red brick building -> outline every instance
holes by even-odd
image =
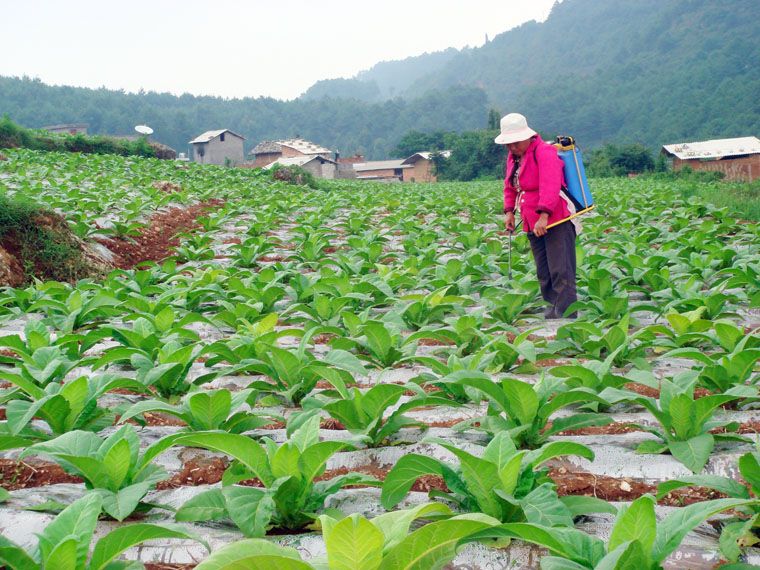
[[[433,160],[434,152],[418,152],[403,161],[401,164],[411,166],[403,171],[403,182],[436,182],[437,178],[435,172]],[[441,151],[437,153],[444,158],[448,158],[452,153],[449,151]]]
[[[332,152],[328,149],[306,140],[298,138],[293,139],[274,141],[264,141],[258,144],[248,155],[253,157],[253,161],[246,164],[246,166],[259,167],[264,167],[276,161],[281,158],[291,158],[307,156],[319,156],[326,159],[332,159]]]
[[[740,138],[711,140],[705,141],[664,145],[661,152],[666,156],[672,158],[674,171],[678,171],[687,166],[696,171],[715,171],[724,173],[726,180],[750,182],[760,177],[760,139],[753,136]]]

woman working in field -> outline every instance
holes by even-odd
[[[574,205],[559,193],[564,183],[563,164],[555,147],[543,141],[539,135],[529,127],[525,116],[512,112],[501,119],[501,134],[495,140],[496,144],[505,144],[509,151],[507,161],[504,189],[504,213],[506,230],[512,233],[515,229],[515,211],[519,210],[525,231],[528,235],[535,263],[542,296],[550,305],[544,312],[545,318],[554,319],[565,317],[575,318],[576,314],[565,315],[567,308],[577,300],[575,243],[578,221],[568,219],[574,212]],[[553,227],[552,223],[567,220]]]

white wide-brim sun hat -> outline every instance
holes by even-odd
[[[509,144],[526,140],[537,134],[534,130],[529,127],[527,123],[527,119],[522,115],[518,113],[510,113],[502,118],[500,124],[500,134],[494,140],[496,144]]]

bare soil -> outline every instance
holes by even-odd
[[[563,467],[550,470],[549,476],[557,483],[557,491],[559,496],[574,495],[590,496],[603,499],[607,501],[631,501],[645,494],[656,494],[657,486],[634,479],[628,478],[617,478],[597,475],[585,472],[571,472]],[[701,487],[693,487],[675,490],[664,497],[657,502],[665,506],[684,506],[717,498],[722,498],[726,496],[714,490]]]
[[[59,465],[35,461],[26,462],[7,459],[0,459],[0,487],[10,491],[26,488],[31,488],[63,483],[82,483],[81,479],[72,475],[67,474]]]
[[[116,255],[116,266],[123,269],[130,269],[140,263],[147,261],[159,262],[171,256],[173,248],[179,245],[178,233],[192,231],[201,227],[196,220],[210,210],[220,207],[225,202],[215,199],[183,208],[177,207],[154,214],[145,228],[141,230],[138,236],[132,238],[120,237],[99,239],[98,241]]]
[[[197,486],[217,483],[222,480],[222,475],[229,465],[228,461],[222,458],[216,457],[212,458],[200,458],[187,461],[183,466],[181,471],[168,479],[157,484],[157,489],[160,490],[176,488],[184,486]]]

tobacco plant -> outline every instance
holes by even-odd
[[[482,541],[490,538],[495,539],[514,538],[533,543],[549,550],[550,556],[541,557],[541,570],[589,570],[634,568],[641,570],[661,570],[666,558],[676,550],[684,537],[700,523],[721,512],[756,504],[755,500],[720,499],[701,502],[680,508],[658,521],[655,516],[655,500],[649,495],[645,495],[619,509],[610,537],[606,542],[594,536],[573,528],[559,528],[531,523],[508,523],[471,534],[462,542]]]
[[[66,384],[54,383],[49,384],[43,389],[28,385],[26,395],[29,399],[13,399],[6,404],[6,422],[0,425],[8,435],[22,437],[31,441],[51,439],[74,430],[97,432],[112,425],[116,416],[112,410],[98,407],[98,399],[109,391],[117,389],[127,389],[137,392],[145,391],[145,387],[134,379],[121,378],[111,373],[90,378],[83,376]],[[31,423],[35,417],[46,424],[49,431],[40,429]]]
[[[660,424],[658,428],[642,424],[638,427],[656,436],[659,441],[646,441],[641,443],[637,449],[638,453],[658,454],[669,451],[673,457],[695,473],[699,473],[707,462],[717,442],[747,442],[752,441],[734,433],[739,427],[739,423],[729,419],[713,419],[716,410],[725,403],[750,395],[757,396],[757,390],[746,387],[737,387],[725,393],[706,396],[695,399],[694,394],[695,383],[692,381],[681,384],[663,378],[660,384],[660,398],[639,397],[632,400],[647,409]],[[711,433],[718,428],[723,428],[725,433]]]
[[[546,462],[556,457],[576,455],[593,461],[594,454],[585,445],[569,442],[551,442],[531,452],[518,451],[513,441],[505,431],[494,436],[479,458],[437,438],[429,438],[423,441],[437,444],[455,455],[459,463],[455,465],[419,454],[408,454],[401,457],[387,475],[383,484],[381,502],[386,509],[394,508],[406,495],[419,477],[430,475],[441,476],[449,491],[431,491],[429,496],[441,498],[452,503],[465,512],[483,513],[502,522],[515,522],[526,521],[549,526],[572,526],[574,516],[591,512],[615,512],[606,502],[584,497],[558,498],[554,485],[547,475],[548,470],[540,467]]]
[[[319,516],[327,557],[305,562],[294,548],[281,546],[264,539],[249,539],[236,542],[215,552],[197,566],[198,570],[230,570],[237,567],[256,568],[273,568],[293,570],[311,570],[328,568],[339,570],[389,570],[395,568],[441,568],[457,555],[458,542],[473,533],[487,528],[499,522],[484,515],[467,514],[455,515],[443,504],[430,503],[415,508],[382,514],[369,520],[357,514],[338,519],[325,515]],[[409,529],[413,522],[428,517],[448,517],[443,520],[435,520],[410,533]]]
[[[432,406],[456,407],[457,403],[445,397],[426,394],[422,389],[413,384],[406,386],[391,384],[378,384],[363,392],[355,387],[350,390],[339,390],[334,394],[337,398],[327,398],[322,394],[303,402],[305,407],[317,406],[337,420],[349,431],[370,447],[376,447],[387,443],[388,439],[406,427],[418,427],[427,428],[423,421],[411,419],[403,414],[414,409]],[[417,393],[409,399],[399,404],[400,400],[408,389]]]
[[[567,389],[559,379],[544,378],[535,385],[509,378],[496,382],[484,374],[471,373],[464,377],[457,379],[455,383],[473,388],[481,392],[489,401],[487,415],[464,421],[455,426],[456,430],[475,429],[494,434],[506,431],[519,448],[534,449],[540,447],[553,435],[563,431],[609,424],[613,420],[608,415],[591,412],[580,412],[549,420],[555,412],[574,404],[589,404],[595,402],[606,406],[607,401],[591,390],[584,388]]]
[[[89,494],[66,507],[38,536],[38,544],[34,549],[27,550],[0,535],[0,563],[11,570],[28,570],[54,568],[60,570],[135,570],[144,569],[144,565],[137,561],[116,560],[128,549],[150,540],[163,539],[181,539],[198,541],[209,551],[206,541],[175,525],[159,525],[148,523],[136,523],[116,528],[93,544],[96,527],[103,505],[101,495]]]
[[[712,475],[695,475],[665,482],[660,484],[657,489],[657,498],[659,499],[673,491],[680,488],[693,486],[713,489],[733,499],[750,499],[750,491],[756,498],[760,493],[760,456],[758,452],[744,454],[740,458],[738,464],[739,473],[744,481],[749,485],[749,489],[737,479]],[[760,542],[760,504],[755,503],[750,505],[736,508],[737,514],[728,521],[723,522],[719,544],[721,552],[729,561],[736,562],[740,556],[742,548],[754,546]]]
[[[135,403],[123,412],[120,419],[121,423],[134,418],[138,419],[148,412],[159,412],[173,416],[183,421],[190,431],[219,430],[231,433],[241,433],[261,427],[283,419],[281,416],[256,414],[249,406],[255,401],[255,391],[251,389],[243,390],[233,393],[225,389],[211,391],[193,392],[184,397],[181,405],[174,405],[158,400],[147,400]]]
[[[160,481],[167,477],[166,471],[160,466],[144,461],[145,455],[140,453],[140,441],[132,426],[127,425],[120,428],[104,439],[91,432],[81,431],[71,431],[49,441],[37,443],[25,449],[20,455],[22,459],[31,455],[43,455],[51,457],[69,473],[82,478],[91,495],[96,495],[101,498],[103,511],[114,519],[121,521],[137,510],[142,511],[150,510],[152,505],[141,502],[145,495]]]
[[[348,443],[333,441],[319,442],[319,416],[312,416],[297,426],[289,425],[287,442],[279,446],[266,437],[263,446],[242,435],[217,433],[197,434],[201,437],[177,436],[163,445],[187,444],[216,449],[236,459],[223,476],[223,487],[202,493],[186,502],[176,514],[177,521],[215,520],[228,517],[249,537],[262,536],[271,527],[300,530],[312,522],[328,497],[347,485],[380,485],[375,478],[359,473],[350,473],[316,481],[325,471],[327,462],[333,454],[351,447]],[[236,485],[235,483],[256,477],[262,484],[263,488]]]

